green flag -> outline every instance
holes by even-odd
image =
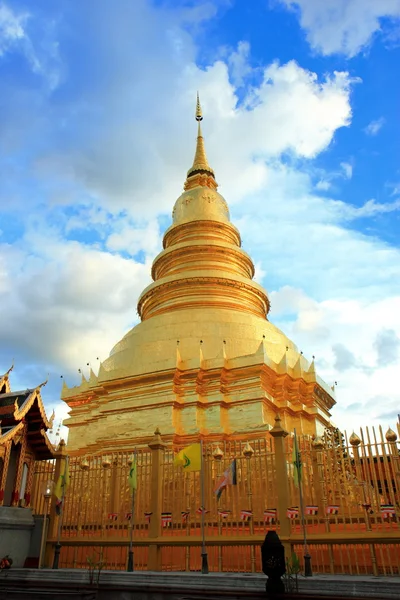
[[[128,481],[131,493],[132,493],[137,490],[137,457],[136,453],[134,453],[130,467],[130,469],[128,477]]]
[[[293,452],[293,456],[292,461],[293,459],[294,473],[294,482],[296,487],[299,487],[299,484],[301,480],[302,472],[302,467],[301,456],[299,451],[298,449],[296,432],[294,437]]]

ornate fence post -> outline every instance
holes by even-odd
[[[51,500],[49,516],[49,521],[44,562],[44,567],[50,567],[53,565],[55,550],[55,545],[57,538],[57,531],[58,521],[61,517],[56,514],[56,499],[53,493]],[[61,440],[55,455],[56,460],[53,480],[56,484],[59,478],[60,474],[64,472],[65,468],[65,463],[67,456],[65,441]]]
[[[290,505],[290,498],[288,480],[287,464],[285,450],[285,445],[284,438],[289,434],[281,427],[281,420],[278,413],[275,418],[275,424],[270,433],[274,439],[275,459],[275,465],[277,486],[278,506],[278,511],[280,526],[280,537],[285,548],[286,555],[290,560],[291,552],[290,536],[291,530],[290,522],[287,516],[287,510]]]
[[[162,440],[158,427],[155,431],[153,440],[148,444],[151,451],[151,496],[150,500],[151,504],[151,515],[149,527],[149,540],[148,571],[162,571],[161,556],[161,549],[157,543],[152,543],[153,540],[157,541],[161,536],[161,519],[163,487],[162,483],[163,469],[163,458],[166,445]]]
[[[362,489],[362,493],[365,523],[367,531],[372,531],[369,513],[370,504],[370,500],[367,495],[366,488],[367,483],[364,481],[364,477],[361,465],[361,460],[359,450],[359,446],[361,443],[361,439],[353,432],[349,439],[349,441],[353,449],[353,459],[356,471],[357,480]],[[375,544],[369,544],[373,573],[376,578],[379,574],[377,564]]]

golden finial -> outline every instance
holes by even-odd
[[[390,442],[396,442],[397,438],[397,436],[395,432],[389,427],[385,435],[387,441]]]
[[[245,457],[250,459],[253,456],[254,452],[253,448],[250,446],[249,442],[247,442],[243,450],[243,454]]]
[[[312,443],[313,447],[317,449],[321,449],[324,447],[324,443],[323,439],[319,436],[316,436],[313,441]]]
[[[359,446],[361,444],[361,440],[357,434],[356,435],[354,431],[353,432],[349,439],[350,444],[355,447]]]
[[[223,451],[220,448],[218,444],[216,448],[214,451],[213,456],[216,461],[221,461],[224,455]]]
[[[204,143],[204,139],[202,134],[200,122],[203,120],[202,111],[198,92],[197,94],[196,109],[195,114],[195,118],[198,123],[198,131],[196,149],[192,167],[189,170],[187,174],[187,180],[185,184],[185,189],[189,189],[198,185],[208,187],[215,188],[217,187],[214,172],[208,163]]]
[[[196,121],[200,122],[203,119],[201,106],[199,98],[199,94],[197,91],[196,113],[195,115]]]
[[[86,471],[88,471],[90,467],[89,463],[86,457],[81,461],[80,466],[81,470]]]

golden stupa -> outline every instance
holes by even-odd
[[[218,192],[214,172],[208,163],[200,124],[202,117],[200,104],[197,98],[196,113],[198,132],[194,162],[187,174],[184,191],[173,207],[173,222],[163,237],[163,249],[152,264],[152,283],[142,293],[137,304],[141,323],[132,328],[112,350],[109,357],[101,364],[97,377],[92,370],[88,381],[83,375],[81,385],[69,389],[64,382],[62,398],[70,408],[68,449],[71,455],[110,449],[127,449],[149,442],[157,425],[161,430],[165,441],[179,445],[200,437],[216,441],[230,437],[251,439],[272,428],[277,411],[286,430],[318,436],[329,423],[330,410],[335,403],[332,389],[316,375],[314,362],[309,363],[286,336],[268,320],[269,302],[267,292],[253,280],[255,264],[242,248],[239,230],[230,222],[228,204]]]

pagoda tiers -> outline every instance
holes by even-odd
[[[46,430],[51,429],[53,423],[54,413],[49,421],[46,415],[40,391],[46,381],[35,388],[12,392],[9,381],[9,376],[13,366],[4,375],[0,376],[0,506],[29,506],[31,495],[31,488],[35,461],[54,458],[54,450],[46,434]]]
[[[80,386],[69,388],[64,381],[62,398],[70,408],[68,449],[71,454],[126,449],[148,443],[156,426],[161,428],[164,440],[180,445],[202,437],[207,440],[248,439],[258,437],[270,429],[278,412],[286,430],[318,436],[330,422],[330,410],[335,403],[332,389],[316,373],[314,362],[308,362],[287,337],[268,320],[270,304],[267,292],[253,280],[254,266],[251,258],[241,247],[240,232],[230,221],[228,205],[218,191],[214,172],[208,163],[200,123],[202,116],[199,100],[196,109],[198,132],[194,161],[188,172],[183,192],[176,202],[172,214],[173,222],[163,237],[163,250],[154,260],[152,268],[153,283],[141,293],[137,307],[141,322],[130,330],[101,365],[97,376],[91,369],[88,379],[83,374]]]

